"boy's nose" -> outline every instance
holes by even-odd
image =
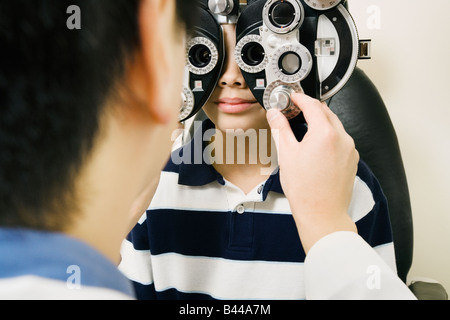
[[[224,67],[224,72],[219,79],[219,86],[223,88],[228,87],[243,89],[245,89],[247,86],[240,69],[234,59],[234,55],[229,55],[227,59],[226,63]]]

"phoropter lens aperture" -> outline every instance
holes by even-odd
[[[287,75],[293,75],[297,73],[300,70],[302,66],[302,61],[298,54],[294,52],[284,52],[286,53],[282,54],[279,60],[279,67],[282,72]]]
[[[243,48],[242,49],[242,59],[247,65],[251,66],[255,66],[259,65],[263,62],[265,57],[265,53],[264,49],[261,44],[254,42],[250,42],[246,44],[245,44]]]
[[[269,11],[269,18],[271,23],[278,28],[283,28],[287,27],[291,25],[295,19],[296,11],[294,6],[290,2],[282,1],[276,1],[272,6]]]
[[[212,56],[210,49],[206,46],[202,44],[197,44],[199,45],[195,45],[190,49],[189,54],[189,59],[192,65],[198,68],[203,68],[205,67],[211,62]]]
[[[264,25],[268,27],[271,31],[277,34],[286,34],[291,32],[302,25],[304,20],[305,14],[304,8],[300,1],[301,0],[268,0],[264,6],[263,11],[263,19]]]

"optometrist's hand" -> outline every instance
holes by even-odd
[[[296,105],[301,109],[308,124],[308,131],[301,143],[297,141],[287,120],[279,110],[269,110],[267,116],[277,147],[281,183],[284,191],[289,201],[305,252],[307,253],[316,242],[328,234],[339,231],[350,231],[357,232],[356,225],[348,215],[359,158],[353,139],[348,135],[338,117],[328,108],[326,104],[302,94],[293,94],[291,98]]]

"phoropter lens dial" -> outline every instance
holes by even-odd
[[[332,8],[340,4],[341,2],[341,0],[305,0],[305,3],[310,7],[316,10],[327,10]]]
[[[305,47],[299,43],[295,44],[289,44],[279,47],[274,53],[272,58],[271,69],[277,79],[287,83],[293,83],[302,81],[308,76],[312,69],[313,65],[313,60],[312,56],[306,47]]]
[[[207,74],[213,70],[217,64],[218,60],[218,51],[216,47],[212,41],[205,37],[198,37],[190,39],[187,44],[186,61],[189,71],[197,75],[203,75]]]
[[[263,9],[263,19],[265,24],[271,31],[275,33],[284,34],[290,32],[301,25],[303,23],[304,15],[304,9],[302,5],[299,0],[268,0]]]
[[[179,117],[179,121],[182,121],[188,117],[192,112],[194,107],[194,98],[193,94],[191,90],[185,87],[182,92],[181,95],[181,101]]]
[[[235,53],[235,59],[239,67],[246,72],[251,73],[257,73],[265,69],[268,63],[268,58],[264,49],[262,45],[262,37],[257,35],[248,35],[241,39],[236,46]]]
[[[270,22],[275,26],[279,28],[284,28],[290,26],[294,22],[296,13],[295,8],[291,3],[283,1],[276,1],[270,8],[268,13]]]

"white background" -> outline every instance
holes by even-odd
[[[432,278],[440,281],[450,294],[450,78],[450,0],[421,1],[417,0],[349,0],[350,10],[358,26],[360,37],[372,39],[372,60],[359,61],[359,65],[377,86],[386,104],[398,136],[408,179],[413,211],[414,227],[414,260],[410,275]]]

